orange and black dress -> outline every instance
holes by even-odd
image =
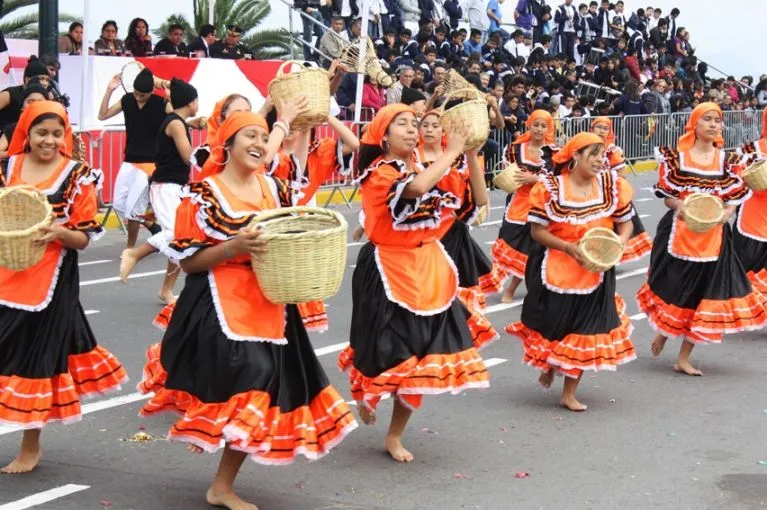
[[[767,295],[767,190],[752,191],[752,196],[740,205],[737,210],[733,238],[735,251],[742,264],[753,287],[762,293]],[[767,159],[767,136],[755,143],[747,143],[740,149],[744,160],[744,167],[759,160]]]
[[[767,322],[764,297],[753,289],[735,252],[730,224],[720,225],[705,233],[695,233],[687,228],[685,222],[670,209],[659,222],[652,251],[647,282],[638,290],[637,299],[641,310],[647,314],[649,322],[658,333],[668,337],[682,337],[691,343],[721,343],[724,333],[733,333],[762,328]],[[726,205],[742,205],[751,194],[740,176],[739,157],[736,153],[719,150],[711,163],[694,162],[689,151],[661,148],[658,155],[659,169],[659,182],[654,186],[657,197],[683,200],[692,193],[707,193],[721,198]]]
[[[507,326],[506,331],[520,338],[524,349],[523,362],[544,371],[553,369],[566,376],[577,377],[585,370],[612,370],[637,358],[631,339],[632,325],[625,311],[626,305],[616,291],[615,268],[603,273],[590,273],[568,254],[534,243],[526,267],[525,280],[528,291],[524,299],[520,321]],[[559,175],[546,175],[531,190],[529,221],[545,226],[548,231],[567,242],[578,242],[587,231],[594,227],[614,228],[615,223],[629,222],[633,212],[631,205],[632,187],[614,172],[604,171],[594,179],[592,191],[588,197],[576,197],[571,194],[569,170]]]
[[[36,429],[55,421],[69,423],[81,420],[81,398],[118,390],[127,379],[127,373],[115,356],[97,344],[79,299],[78,251],[64,247],[57,241],[48,244],[41,260],[31,267],[20,271],[0,268],[0,405],[0,423],[26,429]],[[55,221],[68,229],[84,232],[94,241],[104,233],[95,218],[98,211],[97,189],[102,175],[82,163],[64,157],[54,174],[34,186],[46,195],[53,208]],[[2,186],[25,185],[21,173],[25,154],[11,156],[2,178]]]
[[[530,235],[530,226],[528,222],[528,214],[531,206],[530,201],[530,194],[534,184],[523,184],[514,193],[507,196],[504,215],[498,237],[493,246],[491,252],[494,264],[507,273],[524,280],[528,257],[535,243]],[[547,174],[552,168],[551,157],[558,150],[553,146],[547,145],[540,148],[541,155],[534,154],[530,149],[530,142],[508,145],[505,155],[507,163],[516,165],[522,170],[541,177]]]
[[[300,454],[311,460],[321,458],[357,426],[348,406],[329,382],[313,350],[297,307],[273,304],[266,299],[250,266],[250,257],[246,255],[230,259],[205,272],[188,275],[161,343],[149,349],[140,391],[155,393],[141,411],[142,417],[170,410],[184,415],[170,427],[169,439],[193,444],[208,452],[215,452],[227,444],[230,448],[248,453],[253,460],[261,464],[278,465],[291,463]],[[231,239],[261,211],[292,204],[290,189],[284,182],[262,174],[258,176],[264,198],[258,203],[243,202],[215,175],[185,186],[177,215],[175,237],[170,245],[180,261],[203,249]],[[226,119],[237,123],[238,113]]]
[[[407,169],[406,162],[379,158],[364,170],[358,180],[362,191],[362,206],[365,216],[364,228],[369,242],[360,249],[352,283],[353,308],[350,335],[350,346],[338,356],[341,370],[348,370],[353,398],[363,403],[372,413],[383,396],[395,395],[403,405],[411,409],[420,407],[423,394],[459,393],[469,388],[483,388],[489,386],[489,374],[475,346],[483,339],[473,338],[469,325],[470,313],[457,297],[460,278],[455,265],[440,241],[456,219],[454,212],[460,205],[458,197],[436,187],[418,199],[406,199],[402,195],[407,185],[416,177],[416,173]],[[379,116],[399,108],[408,109],[402,105],[392,105]]]

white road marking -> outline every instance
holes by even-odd
[[[637,202],[646,202],[654,200],[653,198],[639,198],[632,201]]]
[[[90,315],[94,315],[100,313],[100,311],[98,310],[85,310],[85,314],[86,316]]]
[[[4,504],[0,506],[0,510],[23,510],[49,502],[78,492],[89,489],[91,487],[86,485],[67,484],[53,489],[35,494],[16,501]]]
[[[498,206],[490,207],[490,211],[491,210],[505,209],[507,207],[504,205],[502,206]]]
[[[480,226],[489,226],[498,225],[502,223],[502,220],[496,220],[492,221],[485,222]]]
[[[317,356],[321,356],[333,353],[338,352],[346,348],[350,344],[347,342],[343,342],[335,344],[315,349],[315,353]]]
[[[353,269],[356,268],[356,264],[353,264],[348,267]]]
[[[647,191],[654,192],[654,188],[652,187],[643,187],[640,189]]]
[[[647,318],[647,315],[644,313],[639,313],[630,317],[631,321],[640,320]]]
[[[82,262],[78,263],[78,267],[82,267],[101,264],[112,262],[112,260],[102,259],[104,260],[98,260]]]
[[[352,243],[347,243],[347,247],[360,246],[368,243],[364,242],[350,242]]]
[[[80,282],[80,286],[87,286],[105,283],[119,282],[120,280],[119,275],[114,277],[110,277],[93,280],[85,281]],[[152,271],[148,272],[131,274],[128,278],[133,279],[156,275],[165,274],[167,270],[163,269],[164,270]]]
[[[483,243],[486,245],[492,245],[496,242],[494,241],[488,241]]]
[[[641,219],[647,218],[651,216],[648,214],[640,214],[639,217]]]

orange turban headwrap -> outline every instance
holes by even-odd
[[[763,126],[762,134],[762,138],[767,138],[767,107],[763,112],[762,122]]]
[[[361,144],[376,146],[380,147],[387,130],[389,126],[396,116],[408,112],[415,115],[415,111],[408,106],[400,103],[385,106],[379,110],[372,122],[370,123],[361,140]]]
[[[588,132],[581,132],[570,139],[552,158],[555,163],[560,165],[565,164],[572,160],[575,153],[580,150],[591,145],[604,145],[604,140],[596,134]]]
[[[249,126],[256,126],[261,128],[268,132],[268,126],[266,121],[263,117],[251,112],[234,112],[223,122],[217,131],[216,139],[214,143],[211,147],[211,152],[200,173],[197,180],[201,180],[214,175],[222,171],[224,167],[224,163],[227,159],[226,150],[224,146],[229,139],[242,129]]]
[[[612,120],[608,117],[601,116],[593,119],[591,123],[591,129],[593,130],[594,127],[599,124],[606,124],[610,130],[604,140],[605,144],[609,146],[615,144],[616,137],[614,132]]]
[[[685,127],[685,134],[680,137],[677,144],[677,148],[679,152],[691,150],[696,140],[695,128],[697,124],[705,114],[712,111],[717,112],[721,119],[723,115],[721,108],[716,104],[712,102],[706,102],[700,104],[693,110],[689,119]],[[724,140],[721,135],[714,141],[714,145],[719,148],[724,147]]]
[[[533,123],[537,120],[545,120],[548,128],[545,137],[545,142],[548,144],[555,144],[555,125],[552,117],[550,113],[542,109],[538,109],[533,111],[526,121],[525,124],[528,130],[513,142],[513,144],[517,145],[531,141],[532,137],[530,130]]]
[[[217,133],[220,126],[222,110],[227,98],[224,98],[216,103],[213,112],[207,121],[206,129],[207,131],[205,143],[210,146],[216,145]]]
[[[27,105],[24,109],[17,124],[8,148],[8,156],[17,155],[23,153],[28,142],[30,130],[34,121],[43,115],[48,114],[54,114],[60,117],[64,123],[64,144],[60,149],[61,154],[71,158],[73,147],[73,134],[66,110],[60,103],[52,101],[37,101]]]

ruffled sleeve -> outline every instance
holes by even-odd
[[[508,164],[512,164],[517,162],[517,154],[516,149],[520,145],[508,144],[505,150],[505,159]]]
[[[531,207],[528,213],[528,221],[546,226],[549,226],[550,220],[546,212],[546,205],[551,198],[550,194],[546,187],[544,182],[537,182],[532,188],[530,194],[530,203]]]
[[[307,167],[309,170],[309,179],[312,184],[316,183],[321,186],[335,171],[339,171],[345,178],[351,174],[351,154],[347,155],[343,155],[343,142],[332,138],[325,138],[315,142],[310,148],[307,161]]]
[[[630,221],[632,217],[636,214],[632,204],[634,192],[633,188],[627,180],[619,176],[616,181],[618,202],[615,211],[612,216],[614,221],[618,223],[622,223]]]
[[[625,158],[623,152],[618,146],[612,145],[607,152],[608,156],[609,170],[619,172],[625,169],[626,165]]]
[[[674,149],[662,147],[657,150],[655,155],[658,166],[658,182],[654,187],[655,195],[659,198],[680,198],[680,193],[675,189],[669,185],[668,176],[672,173],[678,171],[679,165],[679,153]]]
[[[185,196],[177,209],[175,223],[174,238],[169,245],[170,249],[178,254],[172,258],[175,260],[182,260],[190,257],[202,249],[216,244],[213,239],[207,236],[198,223],[201,212],[199,204],[195,204],[193,197]]]
[[[736,206],[741,204],[751,197],[752,191],[745,183],[742,178],[743,166],[743,161],[740,155],[735,152],[728,152],[725,156],[724,168],[726,172],[732,176],[738,181],[740,185],[731,186],[727,187],[720,197],[726,206]]]
[[[87,166],[80,164],[80,166],[74,169],[71,174],[71,183],[67,190],[66,195],[68,218],[63,224],[66,228],[83,232],[87,234],[91,241],[96,241],[105,234],[101,224],[95,219],[98,212],[98,194],[103,177],[102,173]]]

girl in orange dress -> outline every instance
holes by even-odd
[[[561,404],[572,411],[585,411],[587,406],[578,401],[575,394],[583,371],[615,370],[617,366],[632,361],[636,356],[631,339],[632,325],[625,311],[625,303],[617,293],[614,268],[604,273],[590,272],[581,265],[582,255],[578,243],[586,232],[597,227],[616,229],[625,245],[631,235],[632,187],[613,171],[604,171],[604,141],[594,133],[580,133],[571,139],[553,158],[557,166],[554,173],[545,176],[530,191],[530,210],[531,236],[537,244],[533,245],[527,265],[525,279],[528,291],[523,303],[521,321],[507,326],[506,331],[521,338],[524,351],[523,362],[544,372],[539,377],[540,385],[549,388],[556,372],[565,376]]]
[[[232,490],[233,481],[246,457],[265,465],[287,465],[300,454],[313,461],[325,455],[357,426],[347,404],[330,384],[314,352],[296,306],[273,304],[266,299],[250,266],[251,256],[263,253],[267,245],[259,239],[260,231],[246,228],[260,211],[293,204],[288,183],[265,175],[261,169],[269,135],[266,121],[256,114],[245,112],[231,114],[220,128],[217,143],[200,176],[202,180],[185,186],[177,215],[175,237],[171,244],[187,277],[161,345],[151,346],[140,391],[154,394],[141,411],[143,417],[165,411],[177,411],[184,416],[170,427],[169,440],[186,442],[191,452],[224,450],[217,474],[206,495],[209,504],[234,508],[246,508],[246,504]]]
[[[56,102],[40,101],[28,105],[22,114],[9,147],[10,158],[0,180],[3,186],[30,185],[44,193],[53,208],[55,221],[51,226],[42,227],[39,242],[47,245],[42,259],[31,267],[17,271],[0,267],[0,416],[0,422],[24,430],[19,456],[0,471],[4,473],[21,473],[33,470],[41,459],[40,438],[42,427],[50,422],[72,423],[81,420],[81,398],[120,389],[120,385],[128,380],[126,371],[111,353],[97,344],[79,300],[78,252],[104,233],[95,218],[98,210],[97,188],[102,175],[83,164],[71,159],[72,133],[65,108]]]
[[[615,145],[615,135],[611,118],[606,117],[598,117],[591,121],[591,131],[598,135],[603,139],[606,149],[605,157],[607,170],[615,171],[623,179],[627,163],[626,162],[621,148]],[[632,217],[633,234],[625,249],[621,262],[623,264],[636,261],[650,254],[652,247],[652,239],[647,232],[635,207],[632,202],[634,213]]]
[[[229,114],[239,111],[250,112],[252,107],[250,102],[246,97],[239,94],[230,94],[215,104],[213,112],[210,117],[206,120],[204,127],[206,130],[206,139],[203,145],[194,149],[192,164],[198,170],[202,168],[210,155],[210,151],[215,145],[217,137],[217,132],[220,126],[226,119]]]
[[[751,197],[737,208],[735,226],[733,233],[734,248],[754,288],[767,295],[767,190],[753,191]],[[743,164],[744,168],[753,163],[767,159],[767,109],[763,113],[763,128],[762,137],[758,142],[745,144],[741,149],[741,153],[744,158]]]
[[[507,196],[507,204],[498,238],[491,249],[494,264],[512,277],[502,297],[504,303],[512,303],[515,292],[524,278],[527,259],[534,242],[530,236],[530,225],[527,219],[530,206],[530,193],[533,187],[551,167],[551,155],[557,151],[553,146],[555,142],[555,125],[550,113],[544,110],[534,110],[526,122],[527,131],[506,148],[505,159],[508,164],[516,164],[522,172],[519,177],[521,185],[515,192]]]
[[[457,218],[441,240],[446,251],[457,267],[459,278],[459,298],[472,314],[469,324],[474,337],[478,339],[477,346],[482,348],[500,337],[491,323],[483,314],[486,304],[486,295],[497,293],[502,288],[503,278],[493,271],[493,265],[471,235],[469,225],[475,221],[482,207],[487,207],[489,199],[483,178],[479,179],[480,172],[470,170],[474,165],[481,166],[478,159],[473,159],[474,153],[458,156],[444,177],[437,183],[437,187],[444,192],[449,192],[459,199],[460,206],[455,212]],[[415,154],[418,168],[426,168],[443,154],[445,137],[440,122],[440,115],[438,111],[430,111],[425,114],[420,122],[420,142]]]
[[[694,109],[676,149],[659,148],[659,180],[655,187],[656,195],[663,199],[669,210],[659,223],[652,251],[647,282],[638,290],[637,299],[640,307],[657,333],[652,344],[652,355],[659,356],[668,337],[682,337],[683,341],[674,367],[675,371],[694,376],[703,374],[690,363],[689,357],[695,344],[721,343],[724,334],[760,329],[767,323],[765,297],[754,291],[734,250],[729,220],[738,205],[742,204],[751,194],[740,176],[739,155],[722,150],[722,112],[717,104],[703,103]],[[702,234],[688,229],[684,220],[683,200],[692,193],[706,193],[720,198],[725,204],[725,213],[720,225]]]
[[[350,346],[338,356],[340,369],[349,371],[351,390],[363,421],[372,425],[379,401],[386,396],[395,396],[392,418],[385,442],[386,449],[395,461],[410,462],[414,456],[402,445],[402,437],[412,411],[419,408],[424,394],[459,393],[469,388],[486,388],[489,384],[489,374],[477,350],[468,325],[470,314],[457,297],[459,278],[454,264],[439,241],[450,228],[459,205],[457,197],[438,188],[437,184],[461,153],[467,137],[465,131],[449,133],[445,151],[426,169],[420,169],[412,156],[418,144],[418,122],[412,109],[402,104],[391,104],[379,111],[363,136],[359,158],[362,207],[365,213],[364,227],[369,241],[359,252],[352,284],[353,309],[350,333]],[[469,171],[481,174],[481,170],[473,165]]]

